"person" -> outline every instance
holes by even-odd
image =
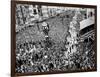
[[[42,23],[42,28],[45,35],[48,35],[49,29],[49,25],[45,22]]]

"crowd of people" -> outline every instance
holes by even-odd
[[[45,21],[43,21],[41,25],[42,27],[41,31],[43,32],[44,38],[43,40],[32,40],[30,37],[30,40],[25,40],[21,39],[25,42],[16,42],[16,72],[20,73],[33,72],[39,72],[56,71],[71,71],[69,70],[75,71],[73,70],[92,69],[94,66],[95,68],[95,57],[94,55],[96,54],[94,48],[94,40],[85,41],[87,40],[83,39],[85,40],[81,42],[79,40],[79,29],[80,25],[79,23],[82,19],[82,14],[80,12],[76,11],[75,12],[71,11],[71,14],[68,15],[64,14],[54,17],[56,18],[60,18],[61,20],[62,21],[58,23],[63,23],[64,26],[69,26],[67,31],[65,32],[68,32],[65,38],[64,37],[64,41],[59,40],[59,42],[54,42],[58,39],[51,39],[54,37],[50,37],[49,33],[50,29],[50,24]],[[25,28],[33,29],[34,26],[30,26],[32,25],[25,27],[22,32],[25,30],[27,29]],[[19,33],[20,36],[20,31],[18,32],[16,32],[16,37]],[[69,22],[65,21],[65,20],[69,20]],[[53,23],[56,23],[56,22],[53,21]],[[67,25],[66,22],[68,23]],[[52,24],[54,25],[56,24]],[[27,30],[26,32],[28,32]],[[64,19],[65,18],[67,19]]]
[[[46,35],[45,38],[45,40],[41,41],[35,41],[37,42],[32,41],[28,41],[23,43],[20,43],[16,44],[16,71],[21,73],[30,72],[43,72],[59,70],[60,71],[72,70],[81,69],[91,69],[95,66],[94,63],[95,58],[94,57],[95,51],[93,49],[93,42],[95,41],[91,40],[93,41],[85,41],[80,44],[78,43],[77,45],[71,44],[71,47],[69,43],[56,43],[52,40]],[[74,48],[75,46],[76,51],[76,53],[74,49],[74,52],[72,51]],[[81,48],[83,45],[83,49]],[[68,41],[67,39],[66,41]],[[81,49],[83,50],[80,50]],[[83,52],[80,52],[81,51]]]

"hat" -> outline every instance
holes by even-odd
[[[47,26],[47,24],[48,23],[44,22],[43,21],[42,26]]]

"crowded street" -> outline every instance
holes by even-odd
[[[73,70],[71,71],[86,69],[84,70],[95,68],[95,57],[94,55],[96,54],[94,48],[94,39],[95,41],[94,35],[95,37],[94,28],[94,23],[90,23],[84,27],[81,27],[81,24],[86,22],[84,20],[92,18],[94,14],[94,10],[92,9],[84,8],[86,9],[78,8],[59,7],[47,6],[29,5],[25,5],[19,4],[16,7],[16,72],[20,73],[33,72],[45,72],[52,71],[66,71]]]

